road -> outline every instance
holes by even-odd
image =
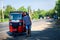
[[[32,22],[32,26],[37,26],[38,24],[38,26],[42,25],[42,24],[47,22],[51,20],[45,19],[41,19],[39,20],[33,20]],[[9,28],[9,22],[3,22],[5,23],[0,23],[0,32],[5,31],[3,30],[8,30]],[[52,21],[53,21],[53,20],[52,19]]]
[[[38,20],[34,21],[36,20],[32,21],[31,36],[32,37],[26,37],[26,35],[22,35],[15,37],[10,36],[7,34],[8,30],[8,22],[6,23],[7,22],[3,23],[0,23],[0,40],[60,40],[59,36],[60,38],[60,30],[57,29],[53,27],[54,23],[55,23],[53,19],[39,19],[41,20]]]
[[[1,32],[7,29],[8,30],[9,25],[8,24],[10,23],[7,22],[3,22],[5,23],[0,23],[0,32]]]

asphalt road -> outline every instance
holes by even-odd
[[[5,23],[0,23],[0,32],[6,30],[8,30],[9,24],[8,22],[3,22]]]
[[[0,31],[2,31],[7,30],[9,26],[9,22],[3,22],[5,23],[0,23]],[[34,22],[35,23],[46,21],[47,20],[36,20],[38,21],[34,20],[32,22],[35,26]]]
[[[20,35],[15,37],[10,36],[7,34],[8,30],[8,25],[9,27],[8,22],[6,23],[0,23],[0,40],[60,40],[60,30],[56,28],[53,27],[55,22],[53,19],[41,19],[39,20],[35,20],[37,21],[33,20],[32,22],[31,35],[31,37],[26,37],[25,33],[24,35]]]
[[[53,19],[49,20],[50,19],[41,19],[37,20],[33,20],[32,22],[32,25],[35,26],[36,24],[36,26],[40,24],[41,26],[42,23],[54,21]],[[9,28],[9,22],[3,22],[5,23],[0,23],[0,32],[6,30],[10,29]]]

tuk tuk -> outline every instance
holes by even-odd
[[[11,11],[9,17],[9,31],[11,34],[12,36],[14,34],[26,32],[26,29],[24,24],[23,23],[23,12],[19,11]]]

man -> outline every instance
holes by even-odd
[[[26,27],[26,35],[29,36],[30,36],[31,32],[31,21],[29,15],[26,15],[28,14],[24,12],[23,15],[24,15],[23,20]]]

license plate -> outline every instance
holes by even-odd
[[[14,31],[17,31],[17,29],[14,29]]]

